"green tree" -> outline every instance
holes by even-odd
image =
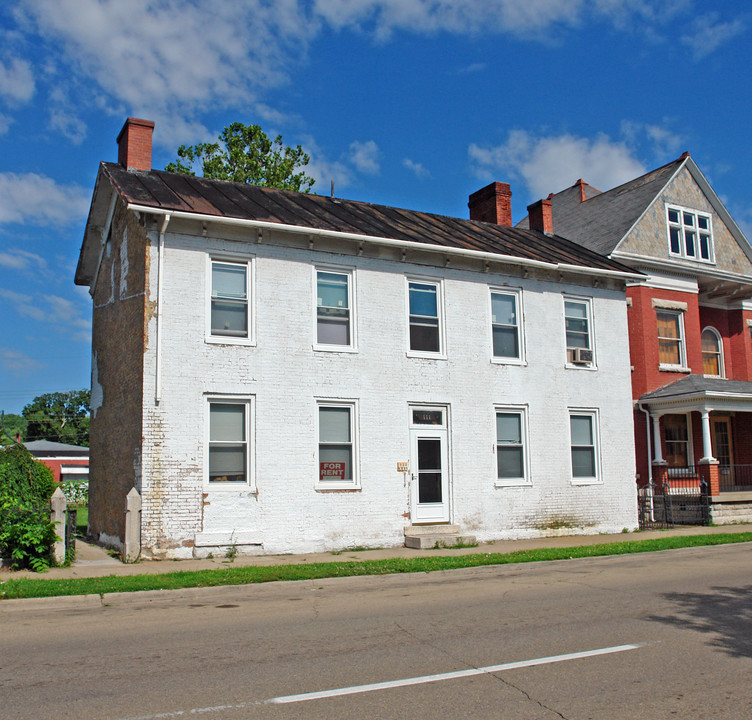
[[[2,414],[0,425],[0,445],[4,445],[15,440],[16,433],[20,433],[21,437],[25,439],[26,433],[27,421],[23,416],[14,414]]]
[[[216,143],[201,143],[190,146],[182,145],[178,148],[176,161],[168,164],[164,170],[195,176],[194,167],[200,162],[203,177],[308,193],[315,180],[301,171],[295,172],[309,163],[310,159],[299,145],[294,148],[284,145],[280,134],[272,141],[258,125],[246,125],[236,122],[225,127]]]
[[[27,422],[26,440],[46,440],[84,446],[89,446],[90,390],[80,390],[78,391],[51,393],[40,395],[22,409],[22,413]]]

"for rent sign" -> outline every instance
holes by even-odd
[[[320,462],[320,480],[345,480],[345,462]]]

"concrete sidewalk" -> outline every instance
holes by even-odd
[[[100,547],[80,540],[76,540],[76,559],[72,566],[65,568],[53,568],[44,573],[3,571],[0,575],[0,581],[21,578],[41,579],[54,578],[76,578],[154,574],[228,567],[264,566],[371,560],[436,556],[447,556],[482,553],[504,553],[541,548],[568,547],[644,540],[674,536],[721,534],[752,532],[752,523],[711,527],[685,526],[667,530],[657,530],[628,533],[548,537],[523,540],[509,540],[481,543],[477,547],[454,549],[448,548],[420,550],[397,547],[368,550],[314,553],[295,555],[238,555],[232,560],[222,557],[211,559],[167,560],[146,560],[131,564],[124,564]]]

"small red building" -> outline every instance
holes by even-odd
[[[88,481],[89,465],[89,448],[86,447],[42,440],[23,443],[27,450],[39,461],[51,468],[55,481],[59,482],[73,479],[81,481]]]

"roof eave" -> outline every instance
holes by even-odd
[[[162,216],[169,215],[174,219],[180,218],[202,222],[209,222],[282,231],[310,236],[330,237],[351,240],[356,242],[377,244],[448,255],[463,256],[502,263],[506,263],[528,267],[613,278],[626,281],[645,278],[643,274],[635,271],[626,271],[541,261],[522,257],[469,249],[375,236],[273,222],[249,219],[171,210],[129,202],[127,209],[132,211]]]

